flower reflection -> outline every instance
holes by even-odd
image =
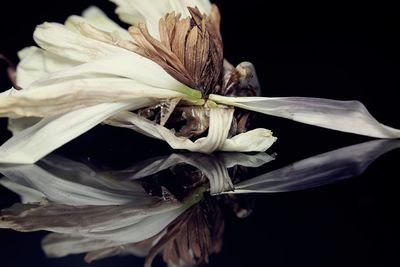
[[[178,154],[150,159],[136,164],[124,170],[114,171],[100,171],[95,168],[54,155],[47,157],[35,165],[0,166],[0,172],[7,176],[0,180],[1,184],[20,195],[22,202],[2,211],[0,227],[24,231],[46,230],[53,232],[44,238],[42,246],[48,257],[61,257],[72,254],[86,253],[85,260],[89,262],[112,256],[129,254],[146,257],[145,266],[150,266],[155,256],[162,254],[164,261],[171,266],[200,266],[209,262],[209,256],[221,250],[225,222],[219,206],[226,202],[232,206],[238,217],[245,217],[251,213],[252,205],[246,205],[247,193],[265,193],[300,190],[322,185],[359,175],[379,156],[389,151],[400,147],[400,141],[392,140],[378,140],[347,147],[305,159],[283,168],[248,179],[243,175],[245,167],[259,167],[275,158],[262,153],[255,155],[233,154],[219,154],[211,156],[200,154]],[[162,179],[162,175],[179,179],[182,183],[168,183],[168,179]]]

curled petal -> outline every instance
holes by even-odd
[[[266,114],[285,118],[304,123],[335,130],[363,135],[380,138],[400,138],[400,130],[389,127],[378,122],[367,110],[363,104],[358,101],[343,101],[315,98],[293,97],[270,98],[264,97],[224,97],[216,95],[211,95],[210,99],[219,103],[230,105]]]
[[[33,126],[25,130],[18,133],[0,147],[0,163],[23,164],[30,164],[35,162],[76,137],[87,131],[111,116],[125,109],[135,108],[135,104],[139,105],[143,105],[143,100],[133,104],[119,103],[102,104],[70,112],[63,115],[45,118]]]
[[[231,138],[226,140],[226,141],[220,149],[221,151],[232,152],[252,152],[256,151],[259,152],[263,152],[270,148],[277,139],[277,138],[273,136],[271,131],[263,128],[259,128],[257,129],[251,130],[247,132],[239,134]]]
[[[158,124],[152,122],[136,114],[128,112],[123,112],[118,114],[106,122],[109,124],[115,126],[129,128],[157,139],[165,140],[173,149],[185,149],[194,152],[211,153],[223,146],[228,135],[232,120],[234,110],[230,108],[210,108],[210,122],[209,131],[207,137],[200,138],[194,142],[187,138],[182,137],[178,137],[170,130]]]

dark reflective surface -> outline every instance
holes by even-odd
[[[3,210],[0,233],[0,250],[1,266],[86,266],[85,260],[92,261],[91,266],[144,266],[144,256],[148,255],[149,263],[154,255],[153,266],[166,266],[165,261],[187,263],[210,261],[211,266],[398,266],[399,221],[396,216],[399,209],[398,181],[400,153],[397,142],[362,143],[369,139],[298,124],[265,116],[258,116],[253,125],[271,128],[280,140],[268,151],[275,159],[263,154],[253,159],[254,168],[237,159],[233,160],[248,167],[233,167],[226,157],[217,154],[211,158],[187,153],[172,155],[168,145],[122,129],[100,126],[61,148],[58,153],[35,166],[1,166],[1,172],[8,178],[1,178],[4,186],[0,186],[0,206]],[[357,99],[363,102],[378,120],[398,128],[399,48],[397,13],[393,17],[389,6],[381,13],[378,6],[367,12],[358,7],[354,12],[347,6],[331,7],[277,7],[270,3],[265,9],[259,1],[217,1],[221,8],[226,57],[234,63],[249,60],[256,65],[264,96],[308,96],[341,99]],[[47,21],[62,21],[71,13],[78,13],[91,4],[97,4],[113,15],[113,5],[105,1],[69,1],[65,4],[55,1],[8,2],[1,3],[0,29],[1,33],[0,51],[15,61],[18,50],[33,43],[31,35],[35,25]],[[5,71],[0,68],[0,90],[10,88]],[[5,121],[0,119],[0,142],[5,141],[10,135],[5,129]],[[25,196],[23,200],[37,204],[20,204],[20,198],[13,190]],[[211,195],[233,187],[237,189],[220,195]],[[247,194],[248,190],[257,190],[265,193]],[[29,231],[22,233],[8,228]],[[198,169],[209,176],[205,178]]]
[[[333,253],[347,253],[348,241],[358,244],[351,258],[363,261],[374,255],[359,256],[362,246],[368,249],[374,248],[377,255],[390,252],[390,246],[375,245],[384,238],[389,238],[388,242],[396,236],[386,232],[396,233],[396,228],[386,213],[387,208],[396,205],[390,195],[380,198],[387,188],[372,188],[370,184],[387,182],[389,187],[394,176],[384,177],[379,169],[391,164],[398,155],[399,140],[375,140],[335,150],[307,158],[282,168],[268,170],[268,165],[280,159],[264,153],[255,154],[223,153],[208,156],[194,153],[174,154],[156,157],[132,163],[129,167],[117,170],[98,166],[91,160],[80,162],[56,155],[51,155],[34,165],[1,165],[0,172],[5,176],[0,181],[1,185],[21,196],[21,202],[0,212],[0,228],[26,232],[46,231],[52,233],[36,236],[36,246],[41,246],[44,255],[58,263],[78,258],[88,263],[93,262],[100,265],[110,261],[120,264],[123,258],[115,256],[128,255],[139,265],[150,266],[156,257],[155,266],[163,266],[162,261],[171,266],[201,266],[208,263],[217,266],[221,261],[225,263],[237,257],[242,260],[260,262],[267,255],[272,256],[271,265],[278,263],[276,248],[290,249],[278,252],[305,257],[306,262],[310,262],[305,250],[313,248],[317,254],[313,260],[331,257]],[[6,237],[13,239],[20,235],[14,232],[6,232]],[[334,260],[341,262],[346,255],[339,254]],[[234,266],[246,266],[243,262],[235,260]],[[368,231],[371,236],[362,236],[363,231]],[[226,252],[237,251],[227,258]],[[299,245],[298,250],[293,251],[293,244]],[[281,260],[291,262],[290,256]],[[379,181],[372,181],[374,176],[379,177]],[[271,194],[261,198],[260,193]],[[349,178],[354,178],[348,182],[341,181]],[[336,185],[325,187],[336,181]],[[366,170],[371,163],[371,170]],[[385,154],[382,159],[376,159]]]

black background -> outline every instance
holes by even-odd
[[[234,64],[250,60],[256,67],[265,96],[311,96],[346,100],[355,99],[362,101],[379,121],[400,129],[398,91],[400,86],[399,19],[393,7],[381,5],[319,4],[281,4],[252,0],[240,1],[217,1],[222,13],[222,30],[225,46],[225,57]],[[397,256],[399,235],[397,214],[399,200],[397,189],[399,151],[394,151],[377,160],[362,176],[326,187],[293,193],[257,196],[257,208],[253,216],[245,220],[235,220],[230,210],[226,209],[227,225],[224,250],[220,255],[212,258],[211,266],[400,266]],[[0,5],[0,52],[17,62],[16,52],[26,46],[33,45],[32,35],[35,25],[48,21],[62,22],[71,14],[78,14],[87,6],[95,4],[103,9],[115,20],[113,4],[105,0],[93,1],[37,1],[3,1]],[[60,152],[75,158],[89,157],[96,162],[115,167],[122,167],[141,158],[161,154],[166,154],[171,150],[163,143],[145,138],[129,131],[102,126],[98,126],[93,130],[61,148]],[[312,155],[368,140],[368,138],[308,126],[276,118],[259,116],[254,125],[272,129],[279,140],[269,152],[278,152],[278,159],[270,165],[271,169],[276,168]],[[34,263],[43,266],[84,266],[81,256],[45,261],[39,246],[41,233],[23,234],[0,230],[0,252],[1,266],[23,266]],[[135,266],[139,261],[129,257],[100,261],[92,266]],[[0,187],[0,207],[10,206],[18,198]],[[0,69],[0,91],[10,88],[3,65]],[[4,142],[9,136],[5,129],[5,120],[0,120],[0,142]]]

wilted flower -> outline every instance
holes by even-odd
[[[128,30],[123,29],[95,7],[88,8],[81,16],[70,16],[64,25],[53,23],[44,23],[35,29],[34,38],[39,47],[29,47],[19,52],[20,61],[16,71],[16,87],[0,94],[0,117],[10,117],[10,128],[15,135],[0,148],[0,163],[33,163],[49,153],[100,123],[132,129],[154,138],[165,140],[172,148],[208,153],[218,150],[243,152],[266,151],[276,140],[271,131],[264,129],[247,130],[250,111],[260,112],[326,128],[380,138],[400,138],[400,131],[381,124],[374,119],[360,102],[294,97],[269,98],[260,96],[259,86],[253,65],[247,62],[241,63],[235,68],[224,59],[222,42],[219,25],[221,20],[218,8],[207,0],[112,0],[119,6],[116,10],[121,20],[132,25]],[[198,138],[194,143],[191,138]]]

